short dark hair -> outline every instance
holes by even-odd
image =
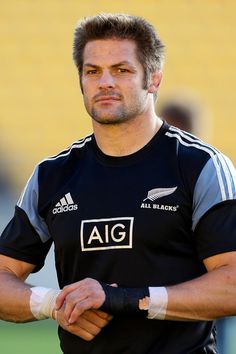
[[[78,24],[75,30],[73,48],[73,58],[81,78],[83,65],[83,53],[85,46],[89,41],[103,39],[129,39],[134,41],[137,46],[137,56],[144,69],[144,88],[148,88],[148,79],[151,73],[161,70],[164,62],[164,46],[157,34],[153,26],[141,17],[124,14],[116,14],[102,13],[95,16],[87,17],[83,18]]]

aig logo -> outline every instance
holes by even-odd
[[[83,220],[81,224],[81,232],[80,236],[81,240],[81,247],[82,251],[91,251],[113,249],[132,248],[133,232],[133,217],[122,217],[120,218],[113,218],[99,219]]]

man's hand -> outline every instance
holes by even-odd
[[[71,325],[75,324],[86,310],[93,309],[99,309],[105,300],[105,294],[102,287],[99,282],[91,278],[87,278],[83,280],[72,284],[68,286],[64,287],[58,296],[56,302],[55,310],[59,312],[63,305],[63,313],[64,319],[67,324]]]
[[[96,310],[87,310],[80,316],[77,319],[73,324],[69,324],[66,320],[64,314],[64,305],[57,313],[57,320],[61,327],[67,331],[77,336],[78,336],[87,341],[91,341],[94,337],[100,333],[101,329],[107,325],[112,318],[112,317],[104,312]]]

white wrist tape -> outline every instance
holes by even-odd
[[[56,299],[60,292],[60,290],[50,289],[52,288],[37,287],[33,287],[29,290],[31,290],[30,303],[30,309],[32,313],[36,319],[40,320],[48,318],[54,318],[52,317],[53,313],[53,310],[55,306]]]
[[[150,298],[150,302],[148,312],[148,319],[153,319],[164,320],[166,315],[166,311],[168,302],[168,295],[167,291],[165,287],[149,287]]]

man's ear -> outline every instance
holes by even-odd
[[[154,72],[151,76],[151,78],[148,90],[149,93],[153,93],[157,92],[161,83],[163,74],[162,73],[161,71],[156,71],[158,72]]]

